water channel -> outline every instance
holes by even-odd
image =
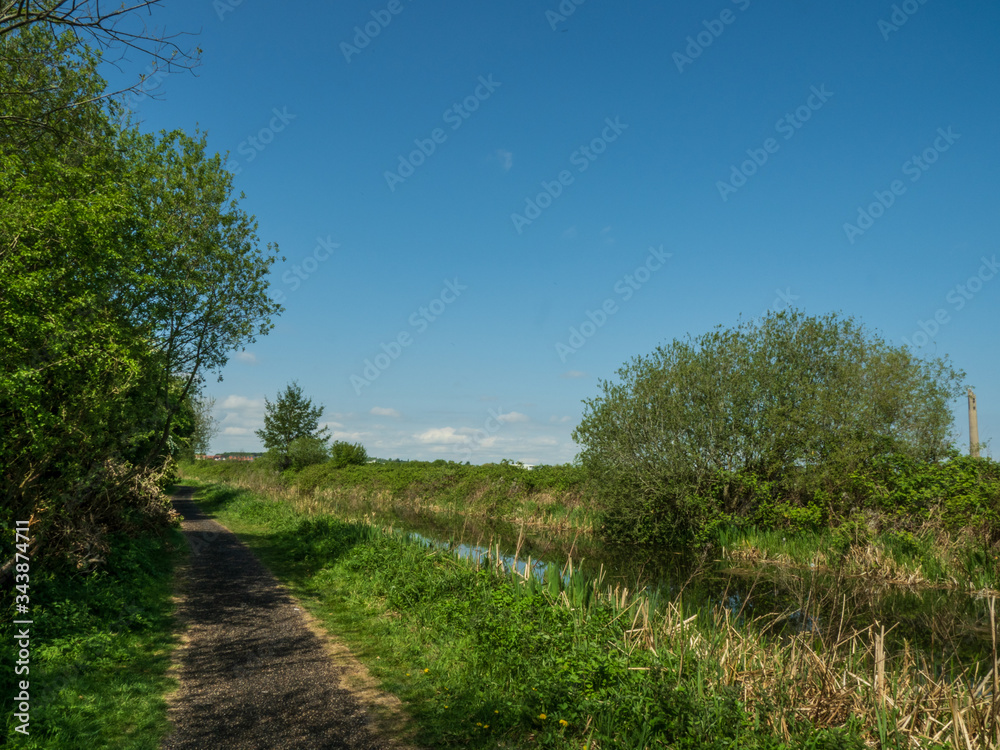
[[[459,556],[476,558],[499,553],[509,568],[516,563],[522,574],[529,558],[538,577],[564,570],[570,556],[574,568],[594,577],[602,573],[605,585],[655,593],[660,601],[681,600],[687,613],[721,606],[765,635],[778,637],[809,631],[829,643],[840,635],[874,626],[886,628],[886,647],[890,654],[909,648],[922,653],[928,664],[941,671],[989,657],[992,645],[988,597],[946,587],[875,584],[869,579],[855,579],[833,572],[765,565],[734,568],[707,557],[698,559],[679,551],[612,546],[592,535],[517,527],[508,523],[475,521],[459,515],[417,513],[398,508],[392,512],[373,516],[376,523],[407,533],[426,544],[447,548]]]

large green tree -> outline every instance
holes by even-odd
[[[696,338],[676,340],[622,366],[616,382],[602,381],[600,395],[585,401],[584,417],[574,433],[597,493],[607,510],[609,527],[622,536],[652,537],[688,533],[719,514],[752,514],[761,482],[792,502],[842,503],[851,490],[851,477],[882,456],[902,455],[931,463],[949,455],[952,418],[948,401],[959,394],[962,374],[953,370],[946,360],[923,360],[904,348],[891,345],[853,319],[832,315],[811,318],[798,311],[784,311],[729,329],[720,328]]]
[[[83,560],[99,559],[104,535],[126,520],[165,519],[168,507],[155,485],[192,426],[183,412],[207,372],[220,370],[230,353],[268,331],[280,308],[267,296],[267,276],[277,249],[260,247],[254,219],[241,210],[219,156],[207,154],[204,136],[174,132],[152,136],[124,126],[97,70],[98,58],[69,33],[57,36],[43,26],[28,25],[0,36],[0,92],[31,91],[31,96],[0,96],[0,490],[3,521],[32,518],[36,538],[43,544],[70,551]]]
[[[290,452],[294,442],[301,441],[296,445],[306,445],[302,441],[317,443],[325,443],[329,431],[327,427],[319,428],[319,421],[324,409],[322,405],[314,406],[311,399],[304,396],[298,383],[293,381],[279,394],[273,403],[265,397],[264,428],[255,432],[266,448],[277,456],[279,468],[284,469],[292,464]]]

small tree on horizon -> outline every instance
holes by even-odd
[[[193,432],[191,438],[191,447],[195,455],[209,453],[212,440],[218,435],[220,427],[218,421],[213,414],[215,403],[215,397],[207,397],[197,396],[190,400],[193,413]]]
[[[327,427],[319,428],[319,420],[325,408],[321,405],[314,407],[311,399],[305,397],[300,386],[294,380],[281,392],[273,403],[265,397],[264,429],[255,432],[269,451],[275,451],[279,458],[279,468],[283,470],[290,465],[289,451],[294,440],[308,438],[325,443],[329,431]]]

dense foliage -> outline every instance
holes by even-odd
[[[607,514],[607,532],[616,539],[645,541],[688,538],[724,520],[750,518],[777,502],[795,512],[817,508],[821,518],[848,511],[867,497],[857,477],[875,476],[881,463],[896,459],[930,466],[951,455],[949,400],[959,394],[961,375],[944,360],[925,361],[865,330],[858,322],[833,315],[812,318],[794,311],[773,313],[762,320],[660,347],[648,357],[637,357],[618,371],[619,382],[602,382],[600,395],[587,401],[584,416],[573,437],[582,445],[581,460],[592,480],[592,492]]]
[[[260,249],[255,220],[240,209],[219,156],[208,156],[204,135],[176,131],[154,136],[122,124],[124,112],[106,95],[96,56],[70,32],[57,37],[46,27],[28,25],[0,36],[0,498],[0,521],[30,520],[40,550],[67,552],[84,567],[100,561],[107,550],[106,536],[116,529],[164,523],[170,508],[160,489],[169,471],[169,460],[188,448],[196,423],[192,404],[206,372],[221,369],[231,352],[271,329],[270,317],[281,310],[267,295],[267,278],[274,248]]]

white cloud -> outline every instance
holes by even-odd
[[[573,239],[577,237],[578,233],[577,227],[574,225],[563,231],[561,235],[563,239]]]
[[[563,372],[560,377],[569,379],[582,378],[587,377],[587,373],[582,371],[574,370]]]
[[[243,351],[236,354],[236,358],[240,361],[249,364],[254,365],[259,364],[255,354],[251,352]]]
[[[497,157],[500,162],[501,166],[504,171],[508,171],[511,169],[513,156],[512,152],[503,149],[499,149],[495,152]]]
[[[216,407],[215,412],[221,427],[219,438],[213,441],[213,449],[238,450],[260,450],[254,432],[262,426],[265,409],[265,401],[236,394],[229,394]]]
[[[525,414],[517,412],[507,412],[509,413],[504,413],[497,416],[497,421],[505,424],[508,423],[521,423],[530,421],[530,418]]]
[[[570,416],[564,416],[560,417],[554,415],[550,417],[550,423],[555,424],[564,424],[569,422],[571,418]]]
[[[424,444],[439,445],[449,445],[464,444],[469,441],[468,436],[460,434],[454,427],[444,427],[442,428],[432,428],[418,434],[414,435],[415,439]]]
[[[367,433],[358,432],[338,431],[331,431],[330,439],[334,441],[355,442],[361,442],[363,443]]]
[[[392,408],[378,407],[374,407],[369,411],[373,415],[397,418],[401,417],[400,412]]]
[[[219,408],[224,409],[242,411],[263,411],[265,405],[263,399],[252,399],[235,394],[226,397]]]

